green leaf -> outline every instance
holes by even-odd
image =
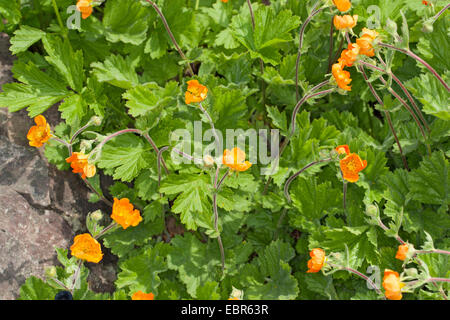
[[[177,82],[171,81],[166,84],[165,88],[160,87],[154,83],[149,83],[142,85],[136,86],[130,89],[123,94],[122,97],[127,100],[126,105],[129,109],[129,114],[135,117],[151,112],[153,113],[160,114],[163,108],[174,103],[177,95],[178,87]]]
[[[87,106],[85,102],[81,96],[77,94],[70,96],[64,100],[64,102],[60,104],[58,109],[61,113],[61,117],[66,120],[66,123],[73,127],[80,127],[81,121],[83,117],[87,112]]]
[[[139,84],[138,76],[135,71],[136,66],[138,61],[129,56],[125,58],[119,55],[112,55],[107,57],[103,63],[99,62],[92,63],[91,66],[93,68],[92,72],[97,78],[99,82],[107,82],[117,87],[125,89],[129,89]]]
[[[320,241],[314,240],[310,243],[310,247],[321,247],[327,252],[331,252],[346,251],[346,246],[349,250],[350,256],[347,257],[349,266],[353,268],[359,268],[365,260],[366,261],[371,264],[377,264],[379,260],[379,254],[377,250],[377,241],[375,227],[362,226],[356,227],[349,227],[345,226],[341,228],[332,228],[328,229],[323,232],[325,236],[317,234],[318,237],[320,237]]]
[[[130,227],[125,230],[121,228],[107,234],[103,238],[103,243],[106,247],[111,249],[111,252],[119,257],[129,256],[135,250],[136,246],[141,246],[149,242],[152,236],[162,233],[164,226],[161,219],[157,219],[156,221],[146,221],[146,213],[140,213],[144,216],[144,221],[140,223],[135,227]]]
[[[282,132],[287,133],[288,129],[287,122],[286,114],[284,111],[280,112],[278,108],[275,105],[274,107],[266,106],[266,108],[268,112],[268,116],[272,119],[272,124],[273,122],[274,126],[282,130]]]
[[[219,250],[215,241],[212,245],[201,243],[192,233],[185,233],[184,236],[177,235],[176,237],[172,238],[171,243],[174,249],[167,255],[168,266],[170,269],[178,271],[181,281],[185,284],[188,292],[192,297],[197,298],[198,287],[202,287],[207,283],[216,281],[218,276],[218,271],[217,267],[220,265]],[[204,293],[201,289],[198,293]]]
[[[83,67],[83,54],[81,50],[74,52],[70,44],[67,40],[63,40],[58,36],[47,35],[42,38],[44,48],[48,55],[45,59],[57,69],[60,74],[65,78],[69,86],[74,90],[78,92],[82,90],[85,77]]]
[[[8,107],[10,112],[18,111],[28,106],[29,117],[33,117],[42,113],[54,104],[70,94],[70,93],[60,81],[38,69],[34,63],[30,61],[27,65],[20,61],[15,63],[12,70],[16,78],[23,83],[9,83],[2,86],[3,91],[0,95],[0,107]]]
[[[6,19],[8,23],[13,24],[18,24],[20,21],[22,17],[21,12],[20,2],[16,0],[0,0],[0,13],[2,17]]]
[[[426,73],[412,79],[406,83],[406,86],[423,105],[423,112],[433,115],[444,120],[450,120],[450,111],[448,107],[450,100],[449,96],[442,84],[430,73]],[[447,77],[444,77],[444,82],[445,80]]]
[[[293,183],[290,188],[292,200],[294,205],[298,211],[292,212],[289,214],[290,224],[297,227],[304,225],[305,219],[308,221],[316,221],[326,215],[331,215],[341,209],[342,205],[342,193],[340,190],[332,188],[330,181],[319,184],[316,177],[298,177]]]
[[[133,0],[122,0],[120,1],[108,1],[105,6],[104,12],[103,23],[107,40],[114,43],[120,41],[126,43],[130,43],[134,45],[139,45],[145,40],[149,22],[151,22],[149,9],[142,5],[139,1]]]
[[[161,282],[159,275],[159,273],[166,271],[168,269],[165,257],[168,250],[168,245],[163,243],[159,243],[154,247],[148,247],[143,250],[143,252],[126,260],[119,264],[121,270],[118,274],[117,279],[115,283],[118,288],[122,288],[127,287],[133,293],[140,290],[144,292],[151,292],[157,295],[159,286]]]
[[[15,55],[22,52],[26,51],[29,47],[38,41],[42,39],[42,37],[46,34],[44,31],[26,25],[22,25],[21,27],[14,32],[14,36],[10,40],[11,45],[10,49],[11,53]]]
[[[419,52],[421,57],[428,63],[441,75],[448,71],[450,68],[450,55],[449,51],[443,49],[442,44],[447,43],[448,37],[448,31],[450,26],[448,18],[443,17],[443,19],[439,19],[434,22],[433,27],[433,32],[429,33],[422,33],[418,43],[417,48]],[[417,62],[418,66],[423,69],[426,69],[422,64]]]
[[[245,123],[243,119],[248,110],[246,103],[246,97],[240,89],[231,89],[223,87],[216,87],[212,89],[213,103],[212,101],[213,111],[211,116],[216,124],[217,128],[224,131],[229,128],[246,128]]]
[[[252,263],[252,268],[245,266],[241,275],[242,283],[248,288],[244,288],[244,295],[250,299],[265,300],[273,300],[278,299],[282,300],[295,299],[299,291],[297,280],[291,274],[291,268],[287,262],[295,256],[295,251],[290,245],[279,240],[273,242],[258,254],[258,258]]]
[[[212,218],[212,207],[210,201],[209,203],[208,195],[211,191],[209,177],[203,174],[181,174],[177,175],[171,175],[161,184],[160,192],[170,195],[178,195],[174,201],[172,208],[173,212],[181,214],[181,222],[185,225],[187,229],[194,230],[199,226],[213,229]]]
[[[220,300],[220,295],[218,291],[219,287],[219,283],[215,282],[205,282],[202,286],[197,288],[197,290],[196,295],[198,300]]]
[[[424,159],[421,163],[419,168],[412,171],[409,177],[410,195],[412,199],[423,202],[424,203],[441,205],[440,211],[443,212],[448,209],[450,202],[449,194],[450,182],[449,170],[448,169],[449,164],[443,152],[437,151],[432,154],[430,158],[426,157]]]
[[[282,57],[277,46],[277,45],[293,40],[289,31],[296,28],[300,25],[300,20],[298,16],[293,16],[291,10],[283,10],[277,13],[272,6],[259,6],[254,13],[255,19],[255,28],[254,32],[249,14],[244,15],[242,14],[234,16],[231,25],[234,37],[243,45],[248,49],[252,58],[261,58],[265,63],[269,63],[276,66],[280,61]]]
[[[154,155],[150,146],[137,137],[131,134],[122,135],[107,143],[103,148],[100,159],[98,161],[98,168],[110,169],[115,180],[130,181],[138,176],[139,172],[153,162],[154,158]]]
[[[162,5],[158,5],[165,17],[173,35],[181,48],[187,47],[190,48],[196,48],[199,42],[199,24],[195,17],[194,10],[186,8],[184,0],[165,0]],[[158,16],[153,28],[149,31],[150,36],[145,46],[145,53],[149,53],[152,58],[155,59],[159,58],[166,54],[169,47],[173,47],[172,41],[167,32],[160,18]]]
[[[31,275],[20,288],[20,300],[54,300],[56,293],[59,291],[46,283],[42,280]]]

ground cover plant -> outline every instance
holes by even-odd
[[[107,203],[111,211],[86,213],[86,233],[76,235],[70,248],[56,248],[60,264],[47,270],[45,279],[30,276],[22,287],[20,299],[298,299],[376,299],[447,300],[450,291],[449,138],[450,125],[449,90],[448,1],[438,0],[281,0],[267,1],[233,0],[78,0],[0,0],[1,29],[11,36],[11,52],[18,57],[12,69],[16,82],[3,85],[0,104],[12,113],[25,108],[36,123],[27,134],[31,147],[44,148],[47,160],[61,170],[72,170],[92,191],[89,201]],[[87,264],[101,264],[106,249],[119,258],[114,293],[95,293],[89,289]],[[42,113],[57,103],[62,122],[49,123]],[[112,176],[114,184],[102,187],[99,175]],[[167,219],[175,219],[179,227],[177,233],[167,229]]]

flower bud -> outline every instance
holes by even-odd
[[[99,221],[103,218],[103,214],[102,214],[101,210],[97,210],[91,213],[91,217],[93,220],[98,222]]]
[[[92,140],[82,140],[80,143],[80,151],[81,149],[84,153],[86,150],[90,150],[92,149],[92,145],[94,141]]]
[[[418,270],[415,268],[405,268],[404,271],[406,275],[413,278],[417,278],[418,276]]]
[[[366,214],[369,216],[373,217],[377,217],[378,215],[378,207],[372,204],[366,206]]]
[[[426,33],[430,33],[433,32],[434,28],[433,27],[433,21],[427,20],[423,23],[422,30],[422,32]]]
[[[90,120],[94,125],[99,126],[101,124],[103,119],[101,117],[97,116],[93,116],[93,118],[92,116]]]
[[[203,158],[204,166],[207,167],[211,167],[213,166],[215,162],[212,156],[209,155],[205,155]]]
[[[49,266],[51,267],[46,267],[45,270],[45,274],[47,278],[55,278],[57,275],[57,271],[55,266]]]

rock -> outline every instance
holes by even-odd
[[[19,295],[19,289],[28,277],[35,276],[43,278],[45,267],[57,264],[56,255],[54,247],[67,248],[71,245],[73,234],[69,226],[59,214],[50,210],[46,210],[41,214],[29,204],[25,198],[8,186],[0,186],[0,235],[0,300],[16,299]]]
[[[45,207],[50,205],[50,194],[47,164],[41,158],[38,151],[31,147],[26,148],[13,144],[4,136],[0,136],[0,185],[5,186],[9,186],[14,190],[27,197],[36,205]]]
[[[0,84],[6,83],[13,82],[13,76],[11,70],[15,58],[9,50],[10,45],[9,36],[5,33],[0,33]]]

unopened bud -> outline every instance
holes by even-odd
[[[90,150],[92,147],[93,140],[82,140],[80,144],[80,151],[81,149],[84,153],[86,150]]]
[[[378,215],[378,207],[372,204],[366,206],[366,214],[369,216],[373,217],[377,217]]]
[[[211,167],[213,166],[215,162],[212,156],[209,155],[205,155],[203,158],[204,166],[207,167]]]
[[[102,118],[98,116],[93,116],[91,119],[92,123],[97,126],[99,126],[102,122]]]
[[[103,214],[102,214],[101,210],[97,210],[91,213],[91,217],[93,220],[98,222],[99,221],[103,218]]]
[[[46,277],[51,278],[55,278],[57,275],[57,271],[55,266],[51,266],[46,268],[45,269],[45,273]]]
[[[422,28],[422,32],[426,33],[430,33],[433,32],[434,28],[433,25],[433,21],[428,20],[424,22]]]

